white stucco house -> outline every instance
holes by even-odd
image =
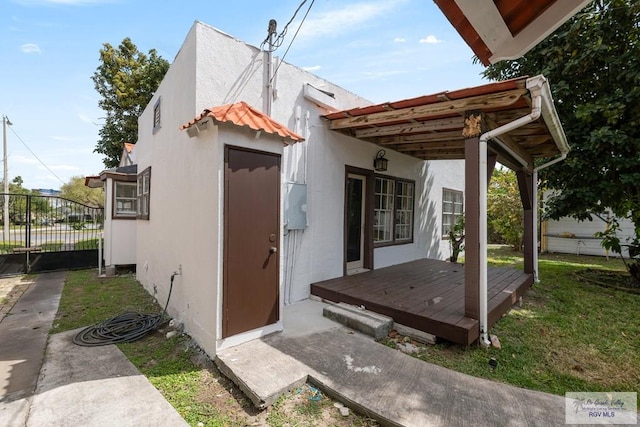
[[[136,225],[137,213],[136,209],[137,195],[137,166],[134,162],[133,152],[134,144],[125,144],[119,167],[105,170],[97,176],[90,176],[85,178],[85,185],[92,188],[103,188],[105,197],[104,210],[104,218],[102,258],[107,275],[113,275],[118,267],[128,267],[136,264],[136,244],[137,238]]]
[[[368,101],[295,66],[276,61],[268,68],[269,54],[197,21],[189,32],[169,71],[139,120],[139,137],[135,147],[138,187],[135,256],[138,280],[162,302],[168,297],[170,276],[177,271],[168,312],[183,321],[186,329],[211,356],[224,347],[282,329],[282,306],[310,297],[310,283],[423,258],[447,259],[450,253],[442,223],[450,224],[461,214],[464,185],[464,160],[425,161],[391,150],[329,130],[323,114],[372,104]],[[385,171],[374,172],[374,158],[385,157],[388,166]],[[247,285],[236,292],[228,284],[235,279]],[[251,272],[250,260],[259,260],[260,271]],[[256,276],[265,282],[264,288],[253,287]]]

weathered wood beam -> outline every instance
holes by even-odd
[[[458,100],[442,102],[390,111],[386,111],[347,118],[333,119],[330,124],[330,129],[335,130],[359,126],[376,125],[397,121],[416,119],[423,119],[450,114],[460,114],[472,110],[478,110],[486,108],[493,108],[506,107],[518,101],[523,95],[527,93],[527,89],[516,89],[497,93],[466,98]]]
[[[431,152],[427,152],[423,155],[420,153],[403,153],[415,157],[424,160],[464,160],[464,151],[461,150],[460,152],[442,153],[432,154]]]
[[[378,144],[383,145],[401,144],[418,143],[433,142],[464,141],[460,131],[454,131],[452,132],[441,132],[429,134],[423,134],[409,135],[390,137],[382,137],[373,140]]]
[[[457,128],[462,128],[464,121],[462,117],[453,117],[455,118],[439,119],[430,121],[413,123],[401,124],[368,128],[358,129],[355,130],[354,135],[357,138],[364,138],[406,134],[456,129]]]
[[[533,158],[525,149],[515,142],[510,136],[511,132],[508,134],[499,135],[498,139],[507,147],[523,160],[530,166],[534,165],[533,164]],[[487,117],[487,122],[492,130],[500,126],[494,121],[491,118]]]
[[[516,171],[522,169],[522,166],[518,163],[514,162],[512,159],[503,157],[504,156],[498,155],[497,157],[497,161],[501,164],[514,171]]]
[[[455,149],[463,150],[465,145],[463,140],[459,141],[450,141],[434,143],[419,143],[403,144],[399,144],[395,147],[391,146],[394,150],[402,152],[407,151],[443,151]]]

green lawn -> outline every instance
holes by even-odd
[[[333,401],[324,396],[318,401],[308,399],[307,386],[281,397],[276,405],[263,411],[257,411],[237,387],[222,375],[211,361],[194,343],[187,335],[180,335],[167,339],[163,332],[156,332],[136,342],[117,345],[120,349],[165,397],[191,426],[242,426],[247,425],[296,426],[329,425],[339,427],[359,426],[366,427],[377,426],[375,422],[353,413],[343,418],[333,406]],[[127,311],[158,313],[162,309],[133,277],[99,278],[94,270],[68,271],[59,307],[51,334],[95,324]]]
[[[500,320],[489,332],[498,336],[502,349],[473,347],[466,349],[447,343],[424,347],[418,358],[468,374],[532,389],[563,395],[566,391],[640,391],[640,323],[637,318],[640,301],[640,295],[579,282],[573,274],[587,268],[613,270],[625,270],[621,260],[597,257],[566,255],[541,255],[539,260],[540,280],[528,293],[521,308],[515,308]],[[522,267],[522,256],[506,248],[489,250],[489,261],[492,265]],[[487,362],[492,356],[498,360],[498,367],[493,371]]]
[[[531,389],[563,395],[566,391],[640,391],[640,323],[637,319],[640,296],[578,281],[573,274],[586,268],[624,271],[622,261],[595,257],[564,255],[540,255],[540,281],[530,290],[521,308],[515,308],[498,322],[489,332],[498,336],[502,345],[502,349],[474,347],[466,348],[446,343],[421,347],[420,359],[468,374]],[[327,415],[336,412],[328,398],[318,405],[302,397],[302,392],[287,395],[266,411],[257,412],[238,389],[221,375],[206,356],[185,335],[166,339],[162,333],[155,333],[139,341],[118,346],[125,354],[192,426],[201,422],[206,426],[241,425],[322,425]],[[161,308],[133,277],[98,278],[95,271],[69,271],[51,334],[93,324],[126,311],[160,312]],[[522,268],[522,256],[506,248],[496,248],[489,251],[491,265]],[[332,419],[330,424],[340,426],[358,425],[369,426],[376,424],[365,418],[352,415],[347,419]],[[499,363],[494,371],[487,362],[494,356]]]

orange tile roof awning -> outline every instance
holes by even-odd
[[[295,133],[245,102],[242,101],[237,103],[206,109],[199,115],[187,123],[181,126],[179,130],[183,130],[191,128],[207,118],[212,118],[214,121],[222,123],[230,123],[242,127],[247,127],[253,130],[280,136],[284,139],[286,144],[292,144],[298,142],[304,141],[304,138]]]
[[[530,79],[525,77],[453,91],[447,91],[421,97],[357,108],[328,114],[324,116],[329,122],[329,129],[363,140],[424,160],[464,159],[465,137],[463,133],[466,111],[480,111],[484,113],[487,130],[495,129],[531,113],[532,96],[526,85],[529,80],[540,79],[547,83],[543,76]],[[522,167],[514,159],[514,154],[533,166],[533,159],[553,157],[569,149],[552,102],[543,107],[543,114],[536,120],[499,137],[501,144],[490,144],[490,149],[496,153],[500,162],[512,168]]]
[[[523,55],[588,4],[592,0],[433,0],[453,26],[485,66],[507,59],[516,59]]]

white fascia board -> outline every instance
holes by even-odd
[[[503,40],[501,44],[494,50],[492,49],[493,54],[489,60],[492,64],[502,60],[517,59],[534,47],[588,4],[592,0],[558,0],[529,25],[513,38]]]
[[[545,38],[589,3],[592,0],[558,0],[530,24],[514,37],[511,33],[495,5],[493,0],[454,0],[458,6],[485,44],[492,53],[489,62],[493,64],[502,60],[519,58]]]
[[[495,53],[505,40],[512,40],[513,38],[501,15],[492,0],[454,0],[469,22],[492,53]]]

